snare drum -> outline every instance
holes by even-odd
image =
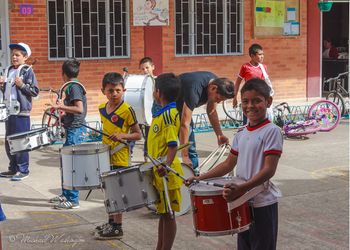
[[[181,188],[181,194],[182,200],[179,212],[175,212],[175,216],[181,216],[185,214],[190,210],[191,206],[191,201],[189,189],[184,185],[182,185]],[[194,176],[194,172],[192,168],[186,164],[182,163],[181,163],[183,170],[184,174],[184,178],[187,179],[193,176]],[[149,206],[146,207],[155,212],[158,210],[156,208],[153,204]]]
[[[190,186],[191,198],[193,213],[193,218],[194,228],[196,235],[211,236],[218,236],[239,233],[248,230],[251,223],[251,216],[248,201],[238,207],[233,209],[229,214],[228,210],[227,201],[222,197],[223,188],[208,185],[200,183]],[[219,178],[215,178],[207,180],[215,183],[222,184],[233,182],[238,184],[244,182],[244,181],[235,177],[223,177]]]
[[[98,143],[92,144],[83,144],[68,146],[64,147],[60,149],[61,165],[62,176],[63,182],[63,188],[71,190],[89,190],[101,188],[101,183],[100,176],[102,173],[110,171],[110,160],[109,147],[110,146]]]
[[[132,106],[136,114],[137,119],[139,124],[151,125],[152,119],[152,113],[151,111],[153,103],[153,83],[154,81],[152,77],[147,75],[138,75],[128,74],[125,80],[125,85],[126,91],[124,95],[124,100],[131,106]]]
[[[30,151],[34,150],[46,145],[49,145],[50,143],[48,132],[47,128],[37,128],[39,129],[35,129],[25,132],[18,133],[11,135],[7,136],[7,140],[9,144],[10,153],[13,155],[19,152],[23,152]]]
[[[5,121],[8,117],[9,116],[7,106],[6,108],[6,104],[2,103],[0,103],[0,121]]]
[[[139,165],[131,167],[127,167],[124,169],[112,171],[102,174],[102,186],[105,191],[105,206],[108,214],[125,212],[141,208],[154,203],[159,199],[158,193],[153,185],[153,173],[151,168],[145,171],[141,171]]]

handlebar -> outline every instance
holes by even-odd
[[[338,76],[331,78],[328,79],[323,82],[326,83],[337,80],[338,79],[341,77],[349,74],[349,72],[344,72],[339,74],[338,75]]]
[[[52,92],[56,94],[58,97],[59,93],[59,90],[56,90],[50,87],[48,88],[41,88],[38,90],[45,92]]]

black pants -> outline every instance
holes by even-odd
[[[254,223],[250,226],[249,230],[243,232],[238,234],[237,241],[238,250],[275,250],[276,248],[278,227],[278,202],[273,204],[265,207],[253,208],[254,219]]]

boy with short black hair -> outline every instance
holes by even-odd
[[[62,66],[62,77],[65,84],[61,86],[61,91],[65,93],[65,98],[62,103],[60,99],[56,104],[50,106],[61,111],[66,112],[62,118],[62,121],[66,136],[66,140],[63,146],[77,145],[82,143],[86,129],[82,124],[85,124],[85,119],[87,111],[87,104],[86,91],[83,85],[77,79],[80,69],[80,62],[75,59],[69,59],[64,62]],[[48,202],[52,203],[56,203],[54,208],[59,209],[72,209],[79,208],[79,190],[69,190],[62,187],[62,194],[53,198]]]
[[[8,105],[13,105],[14,103],[18,103],[20,109],[18,115],[10,114],[8,118],[5,122],[5,128],[6,130],[5,137],[16,134],[30,131],[30,112],[32,109],[32,98],[38,96],[39,92],[38,83],[32,68],[24,63],[31,55],[31,49],[26,43],[18,43],[16,44],[10,44],[9,47],[11,50],[11,59],[12,65],[7,68],[5,77],[0,76],[0,81],[1,91],[3,92],[4,100]],[[7,155],[9,159],[9,164],[8,171],[0,173],[0,176],[10,178],[14,181],[20,181],[29,176],[29,156],[28,152],[21,152],[11,155],[9,145],[7,140],[5,140],[5,147]],[[12,106],[7,108],[12,109]]]
[[[153,158],[166,157],[166,164],[183,176],[183,172],[179,158],[176,155],[178,144],[178,135],[180,127],[180,117],[175,104],[180,88],[180,79],[170,72],[166,74],[162,74],[155,79],[155,88],[153,94],[156,102],[163,107],[153,117],[148,136],[148,154]],[[166,197],[164,185],[167,187],[169,196],[170,204],[172,211],[180,212],[181,199],[181,187],[183,183],[181,179],[171,172],[167,174],[168,181],[164,184],[164,171],[163,167],[153,167],[154,177],[154,184],[160,195],[160,201],[156,204],[157,212],[160,216],[158,230],[158,238],[157,249],[171,249],[176,235],[176,223],[174,213],[170,213],[168,208],[169,202]]]
[[[226,200],[230,202],[236,199],[248,191],[262,184],[266,184],[267,188],[252,199],[251,202],[253,208],[254,222],[247,231],[242,232],[238,234],[237,241],[238,249],[276,249],[278,225],[278,199],[281,195],[280,190],[269,180],[274,176],[283,148],[283,137],[280,128],[269,121],[266,117],[266,111],[273,101],[270,95],[270,88],[263,79],[253,78],[245,83],[241,90],[242,106],[244,114],[248,117],[249,121],[248,125],[238,131],[233,140],[231,152],[225,161],[208,172],[203,174],[198,177],[192,177],[185,181],[188,186],[194,179],[200,180],[223,176],[232,171],[236,165],[236,176],[246,181],[246,182],[240,185],[232,183],[225,184],[223,195]]]
[[[101,91],[107,98],[109,102],[99,105],[99,111],[101,119],[103,134],[102,143],[111,146],[111,170],[118,170],[130,166],[129,155],[129,148],[122,143],[122,141],[133,141],[141,139],[141,133],[134,110],[130,105],[123,101],[123,96],[126,90],[124,86],[124,78],[118,73],[111,72],[106,74],[103,79]],[[123,235],[122,224],[122,212],[109,216],[109,222],[95,228],[95,238],[103,240],[116,239],[121,239]]]
[[[272,84],[269,77],[267,73],[267,65],[263,64],[264,58],[264,54],[263,47],[259,44],[253,44],[249,47],[249,51],[250,61],[242,65],[234,86],[234,93],[237,93],[238,93],[241,84],[243,80],[246,82],[252,78],[256,78],[263,79],[270,86],[271,90],[271,96],[273,96]],[[267,114],[272,122],[273,116],[272,110],[268,110]],[[237,106],[237,94],[236,94],[233,100],[233,107]],[[247,119],[244,115],[243,120],[243,124],[247,124]]]
[[[152,58],[148,57],[145,57],[140,60],[139,65],[140,69],[142,70],[145,75],[149,75],[154,78],[155,78],[154,72],[155,68],[155,66],[153,62]]]

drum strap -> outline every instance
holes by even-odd
[[[265,183],[260,185],[250,190],[235,200],[231,202],[227,203],[228,207],[229,212],[230,211],[235,208],[240,206],[249,200],[254,197],[261,192],[267,189],[268,187],[269,182],[267,182]]]
[[[126,145],[122,143],[118,144],[117,146],[110,150],[110,155],[112,155],[120,150],[125,147],[126,147]]]

